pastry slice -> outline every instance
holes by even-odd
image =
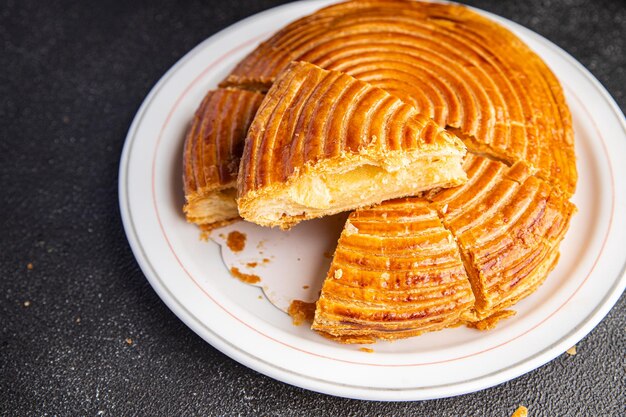
[[[559,254],[559,245],[566,232],[575,207],[556,189],[545,181],[531,175],[534,171],[522,162],[509,167],[499,162],[468,154],[465,164],[469,179],[467,183],[459,187],[442,191],[431,198],[443,219],[445,225],[454,235],[459,245],[476,299],[474,311],[467,317],[468,321],[482,320],[501,312],[536,290],[556,264]]]
[[[538,169],[536,175],[557,186],[570,197],[576,188],[577,177],[571,116],[560,83],[545,63],[513,33],[496,23],[461,5],[407,0],[359,0],[332,5],[295,21],[280,30],[243,60],[224,81],[223,85],[268,88],[282,70],[292,61],[309,62],[327,70],[340,71],[388,92],[432,118],[442,126],[457,128],[453,132],[463,139],[469,150],[490,154],[509,163],[524,161]]]
[[[312,329],[345,343],[363,343],[372,342],[376,339],[398,339],[444,328],[458,323],[461,316],[468,313],[474,302],[474,297],[456,244],[451,233],[445,229],[435,210],[429,207],[428,202],[417,198],[404,198],[385,202],[375,207],[357,210],[350,215],[339,240],[332,263],[318,300]]]
[[[340,72],[327,71],[309,63],[294,62],[281,73],[263,101],[248,132],[238,178],[238,206],[241,217],[260,225],[287,228],[301,221],[362,207],[399,197],[415,195],[422,191],[436,187],[449,187],[463,183],[467,179],[461,164],[466,151],[462,142],[429,119],[419,115],[417,110],[388,93]]]
[[[223,89],[219,89],[208,93],[197,110],[191,126],[186,136],[183,157],[183,175],[186,204],[183,209],[189,222],[196,223],[206,230],[221,225],[239,217],[235,200],[236,194],[236,181],[240,158],[246,133],[263,98],[262,94],[247,91]]]

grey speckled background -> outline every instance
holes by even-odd
[[[624,296],[594,331],[579,343],[577,356],[563,355],[529,374],[489,390],[449,399],[407,403],[379,403],[334,398],[289,386],[249,370],[215,350],[182,324],[157,297],[135,262],[122,229],[117,200],[117,170],[125,134],[140,103],[160,76],[192,47],[219,30],[247,16],[282,2],[269,0],[231,1],[121,1],[63,2],[5,1],[0,9],[0,118],[2,137],[0,141],[0,289],[0,416],[50,415],[320,415],[509,416],[520,403],[528,406],[532,416],[626,416],[626,329]],[[482,1],[469,3],[521,23],[555,42],[583,63],[605,85],[622,109],[626,109],[626,2],[570,0]]]

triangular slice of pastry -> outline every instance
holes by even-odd
[[[218,89],[207,94],[198,109],[186,137],[183,155],[183,178],[186,203],[183,209],[189,222],[195,223],[206,229],[219,226],[239,217],[235,200],[236,194],[236,181],[241,153],[247,131],[263,98],[262,94],[247,91],[223,89]]]
[[[474,296],[456,244],[451,233],[445,229],[436,211],[424,199],[406,198],[386,202],[371,208],[357,210],[350,215],[339,240],[328,275],[323,285],[321,295],[317,303],[313,329],[345,343],[365,343],[380,339],[394,339],[412,336],[457,324],[461,316],[468,313],[474,302]]]
[[[559,255],[559,245],[567,230],[570,219],[576,209],[559,190],[533,175],[534,170],[524,163],[517,163],[510,167],[493,160],[469,154],[465,162],[465,168],[468,174],[468,182],[462,186],[442,191],[430,197],[447,227],[454,235],[459,245],[476,298],[475,310],[467,317],[468,321],[482,320],[500,312],[536,290],[555,266]]]
[[[467,179],[461,165],[466,150],[462,142],[429,119],[419,115],[417,110],[388,93],[340,72],[327,71],[309,63],[293,62],[279,75],[263,101],[248,132],[238,178],[238,206],[241,217],[261,225],[287,228],[301,221],[362,207],[399,197],[415,195],[422,191],[436,187],[448,187],[463,183]]]

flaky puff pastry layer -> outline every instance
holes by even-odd
[[[240,215],[245,219],[264,226],[290,227],[300,221],[363,207],[389,199],[416,194],[427,189],[457,185],[466,180],[461,164],[466,149],[461,141],[389,93],[342,73],[324,70],[310,63],[294,62],[280,74],[264,99],[249,129],[241,162],[238,180],[238,206]]]
[[[246,133],[263,98],[260,93],[239,90],[219,89],[207,94],[197,110],[185,140],[183,156],[183,180],[186,203],[183,209],[188,221],[200,225],[206,230],[238,218],[238,211],[235,203],[238,168]]]
[[[469,149],[488,153],[512,164],[521,160],[538,169],[537,175],[556,185],[569,197],[574,193],[577,178],[571,117],[561,86],[546,64],[514,34],[498,24],[460,5],[400,0],[363,1],[359,0],[330,6],[294,22],[279,31],[244,59],[224,81],[223,85],[251,86],[261,89],[267,88],[291,61],[298,60],[313,63],[325,69],[340,71],[385,90],[410,104],[442,126],[457,128]]]
[[[414,197],[386,202],[371,208],[357,210],[350,215],[342,233],[329,271],[317,303],[313,329],[344,343],[367,343],[379,339],[398,339],[444,328],[458,323],[463,314],[467,314],[474,304],[474,297],[457,246],[451,233],[445,229],[437,213],[426,201]]]

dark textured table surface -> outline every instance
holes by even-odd
[[[254,372],[223,355],[189,330],[159,299],[142,274],[127,243],[120,218],[117,191],[118,164],[126,132],[142,100],[164,72],[197,43],[242,18],[281,3],[273,0],[227,1],[93,1],[5,1],[0,8],[0,127],[0,180],[2,195],[0,210],[0,416],[53,415],[340,415],[509,416],[520,403],[529,407],[531,416],[626,416],[626,345],[625,296],[621,299],[606,318],[578,344],[577,356],[564,354],[539,369],[491,389],[458,397],[425,402],[383,403],[334,398],[287,385]],[[607,88],[623,111],[626,107],[626,3],[622,1],[504,1],[471,1],[471,4],[521,23],[558,44],[585,65]]]

